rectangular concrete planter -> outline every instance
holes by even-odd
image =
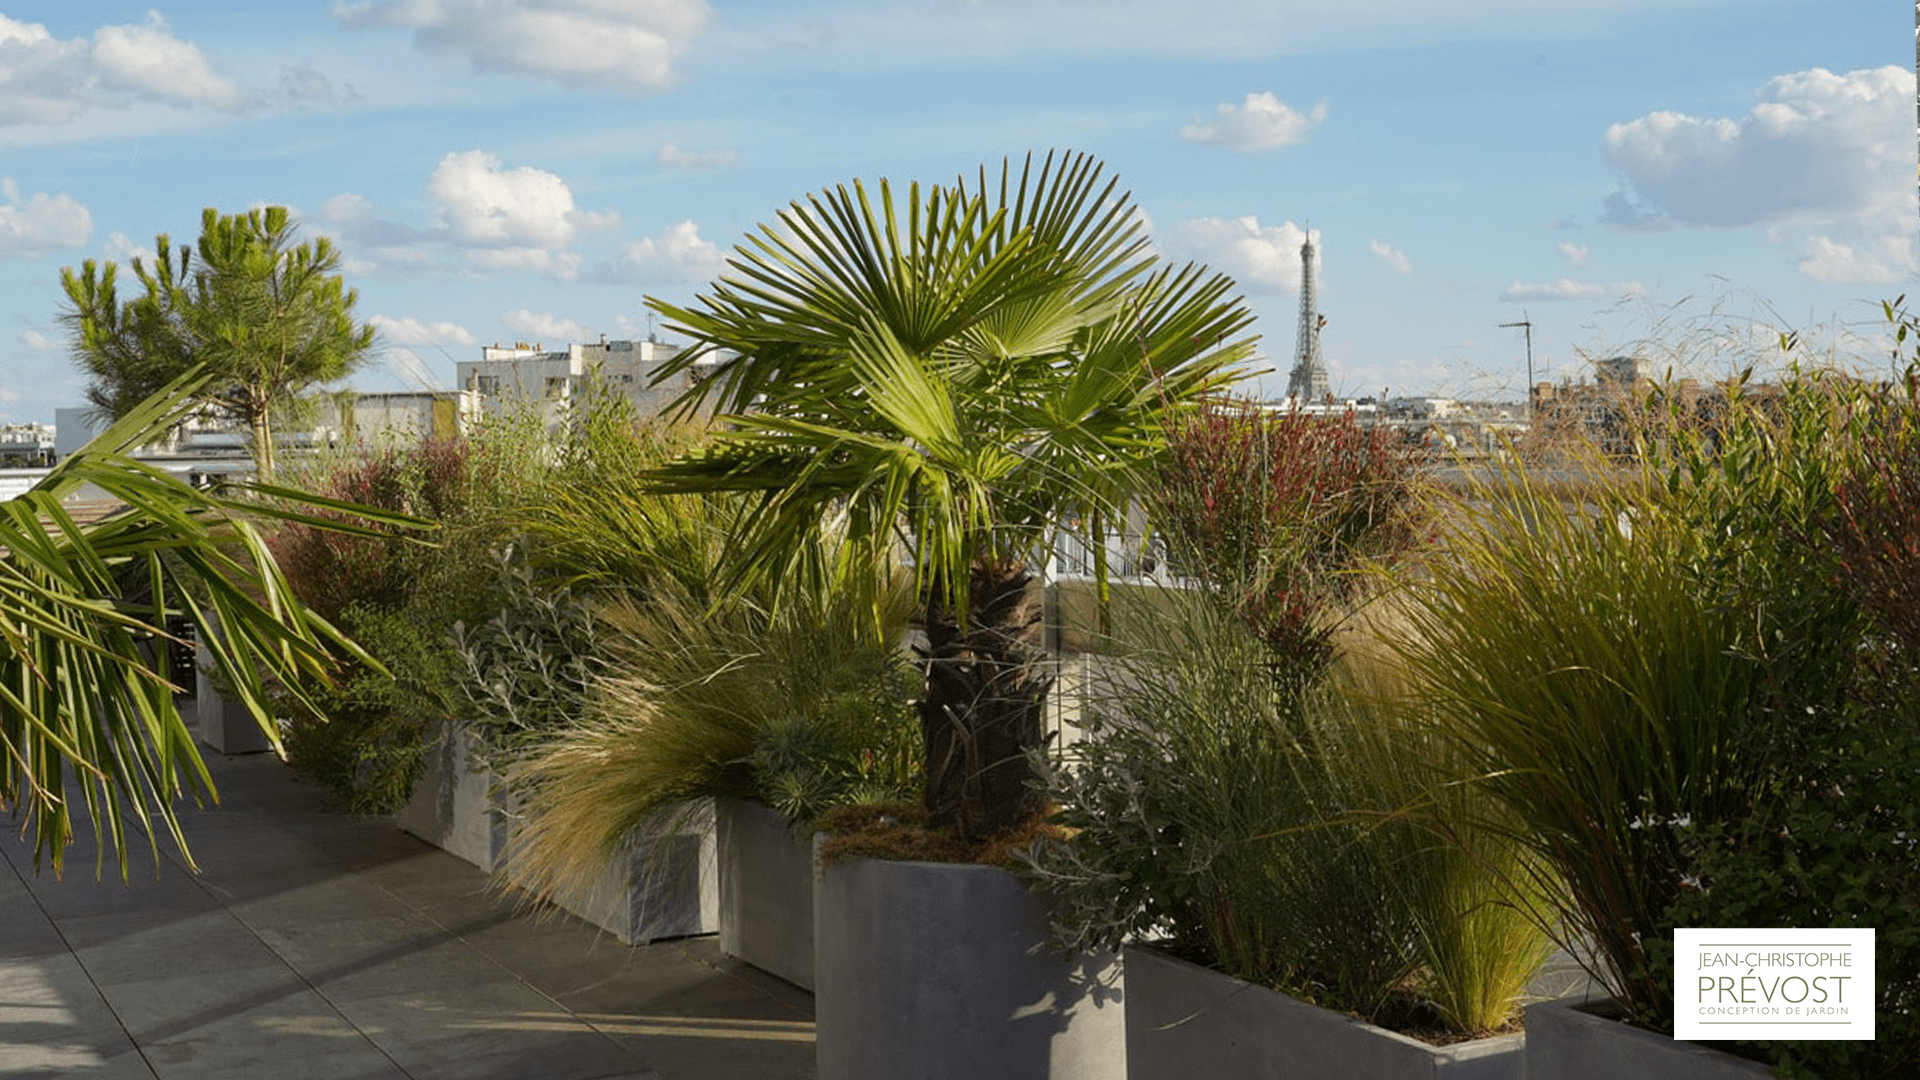
[[[1621,1023],[1610,1003],[1584,1005],[1570,999],[1528,1006],[1526,1019],[1527,1035],[1526,1058],[1529,1077],[1559,1080],[1633,1080],[1656,1077],[1666,1080],[1756,1080],[1774,1075],[1768,1066],[1698,1043],[1678,1040]]]
[[[626,944],[641,944],[658,939],[713,933],[718,927],[718,874],[712,804],[708,800],[677,821],[666,834],[637,835],[620,854],[610,860],[600,879],[584,893],[557,898],[557,906],[609,932]],[[491,873],[503,867],[511,824],[511,809],[490,771],[476,756],[473,736],[451,724],[433,749],[406,805],[394,816],[399,827]]]
[[[1129,1072],[1136,1077],[1191,1076],[1217,1080],[1264,1077],[1301,1080],[1523,1080],[1523,1035],[1514,1034],[1437,1047],[1144,947],[1128,946],[1124,951]]]
[[[1111,954],[1064,959],[1050,950],[1044,907],[1012,874],[995,867],[847,858],[826,866],[815,882],[815,1000],[817,1075],[834,1080],[1116,1080],[1126,1077],[1126,1010],[1119,981],[1119,958]]]
[[[720,900],[719,943],[722,951],[804,989],[814,989],[814,866],[811,842],[794,835],[786,816],[761,804],[722,798],[716,805]]]
[[[258,753],[271,749],[271,743],[257,720],[243,705],[224,694],[209,673],[214,662],[204,643],[196,645],[195,684],[194,705],[196,712],[197,735],[200,742],[222,754]]]

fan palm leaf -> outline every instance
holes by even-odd
[[[129,455],[133,448],[152,441],[187,415],[208,377],[195,371],[134,409],[21,495],[0,504],[0,800],[34,837],[36,866],[44,859],[60,872],[78,815],[88,818],[98,836],[95,875],[102,874],[109,849],[125,877],[130,832],[138,832],[155,851],[163,831],[184,855],[178,801],[216,795],[161,658],[169,643],[168,617],[183,616],[197,626],[223,680],[278,746],[278,732],[265,704],[263,685],[271,680],[298,695],[302,683],[325,678],[338,651],[372,662],[337,630],[299,605],[272,559],[256,522],[274,517],[319,520],[317,513],[359,512],[348,505],[273,488],[255,487],[257,493],[300,500],[271,502],[203,491]],[[83,489],[94,489],[123,508],[98,521],[79,523],[64,502]],[[358,513],[368,521],[407,522],[392,515]],[[359,531],[367,527],[329,520],[330,527]]]

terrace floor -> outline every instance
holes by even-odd
[[[208,755],[222,804],[188,816],[187,843],[202,871],[192,875],[178,856],[136,848],[131,883],[94,880],[90,840],[70,849],[64,880],[34,869],[31,848],[12,828],[0,840],[0,1076],[220,1080],[261,1077],[600,1080],[604,1078],[796,1078],[814,1075],[813,1002],[807,993],[720,954],[711,936],[632,948],[566,915],[528,913],[494,891],[481,871],[402,832],[385,819],[354,817],[329,809],[327,797],[270,755]]]

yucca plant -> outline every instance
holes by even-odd
[[[278,748],[280,735],[265,699],[266,683],[294,688],[327,678],[335,654],[373,661],[296,598],[268,550],[258,523],[264,520],[312,520],[317,511],[358,514],[331,527],[364,531],[364,521],[406,522],[398,516],[359,511],[339,501],[256,485],[251,499],[201,490],[129,455],[185,418],[208,376],[192,372],[128,413],[22,495],[5,502],[0,519],[0,633],[7,646],[0,662],[0,800],[34,834],[36,866],[44,858],[59,872],[78,816],[89,818],[100,839],[95,869],[101,875],[109,849],[126,876],[130,828],[157,850],[160,831],[185,853],[178,800],[216,795],[159,658],[173,639],[166,629],[168,617],[183,615],[199,627],[220,678]],[[104,519],[81,525],[64,501],[89,485],[124,506]]]

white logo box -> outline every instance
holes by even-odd
[[[1675,1038],[1693,1040],[1870,1040],[1874,1038],[1874,929],[1675,928]]]

